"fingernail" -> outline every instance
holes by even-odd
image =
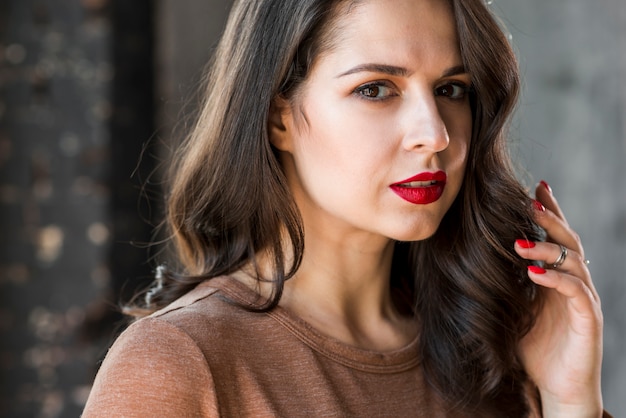
[[[552,194],[552,190],[550,186],[545,180],[541,180],[540,183],[550,194]]]
[[[532,265],[531,265],[527,267],[529,271],[535,274],[545,274],[546,272],[547,271],[543,268],[538,266]]]
[[[516,244],[522,248],[528,249],[533,248],[537,245],[533,242],[528,240],[521,239],[517,239],[519,240],[516,240]]]
[[[542,203],[536,200],[533,200],[533,204],[535,209],[540,212],[545,212],[546,209]]]

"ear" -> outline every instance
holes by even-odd
[[[292,131],[293,123],[291,106],[288,100],[279,96],[272,103],[270,107],[268,128],[269,132],[269,139],[271,144],[280,151],[286,151],[288,152],[292,150]]]

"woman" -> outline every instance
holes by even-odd
[[[569,228],[546,182],[537,187],[535,200],[530,199],[512,174],[505,148],[504,130],[518,92],[518,74],[513,53],[482,0],[243,0],[235,3],[208,80],[209,92],[195,130],[180,153],[169,197],[168,220],[182,265],[181,275],[159,268],[157,286],[146,295],[146,317],[132,324],[112,347],[96,379],[83,416],[503,416],[588,417],[603,415],[600,385],[602,326],[600,307],[577,235]]]

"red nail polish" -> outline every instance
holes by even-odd
[[[535,209],[540,212],[545,212],[546,209],[542,203],[536,200],[533,200],[533,204]]]
[[[547,271],[543,268],[538,266],[533,265],[529,265],[531,266],[528,266],[528,270],[533,273],[538,274],[545,274],[546,272]]]
[[[519,240],[516,240],[517,245],[521,247],[521,248],[528,249],[533,248],[537,245],[533,242],[528,240],[521,239],[517,239]]]
[[[551,194],[552,194],[552,190],[550,186],[546,181],[542,180],[541,179],[540,184]]]

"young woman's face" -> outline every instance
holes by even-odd
[[[360,3],[339,17],[337,38],[332,49],[319,56],[293,103],[282,106],[279,119],[274,116],[270,135],[274,145],[281,150],[281,158],[289,184],[303,217],[308,234],[311,228],[340,234],[363,233],[404,241],[424,240],[435,232],[460,189],[467,157],[472,125],[469,98],[470,77],[463,67],[452,13],[447,2],[439,0],[369,0]]]

